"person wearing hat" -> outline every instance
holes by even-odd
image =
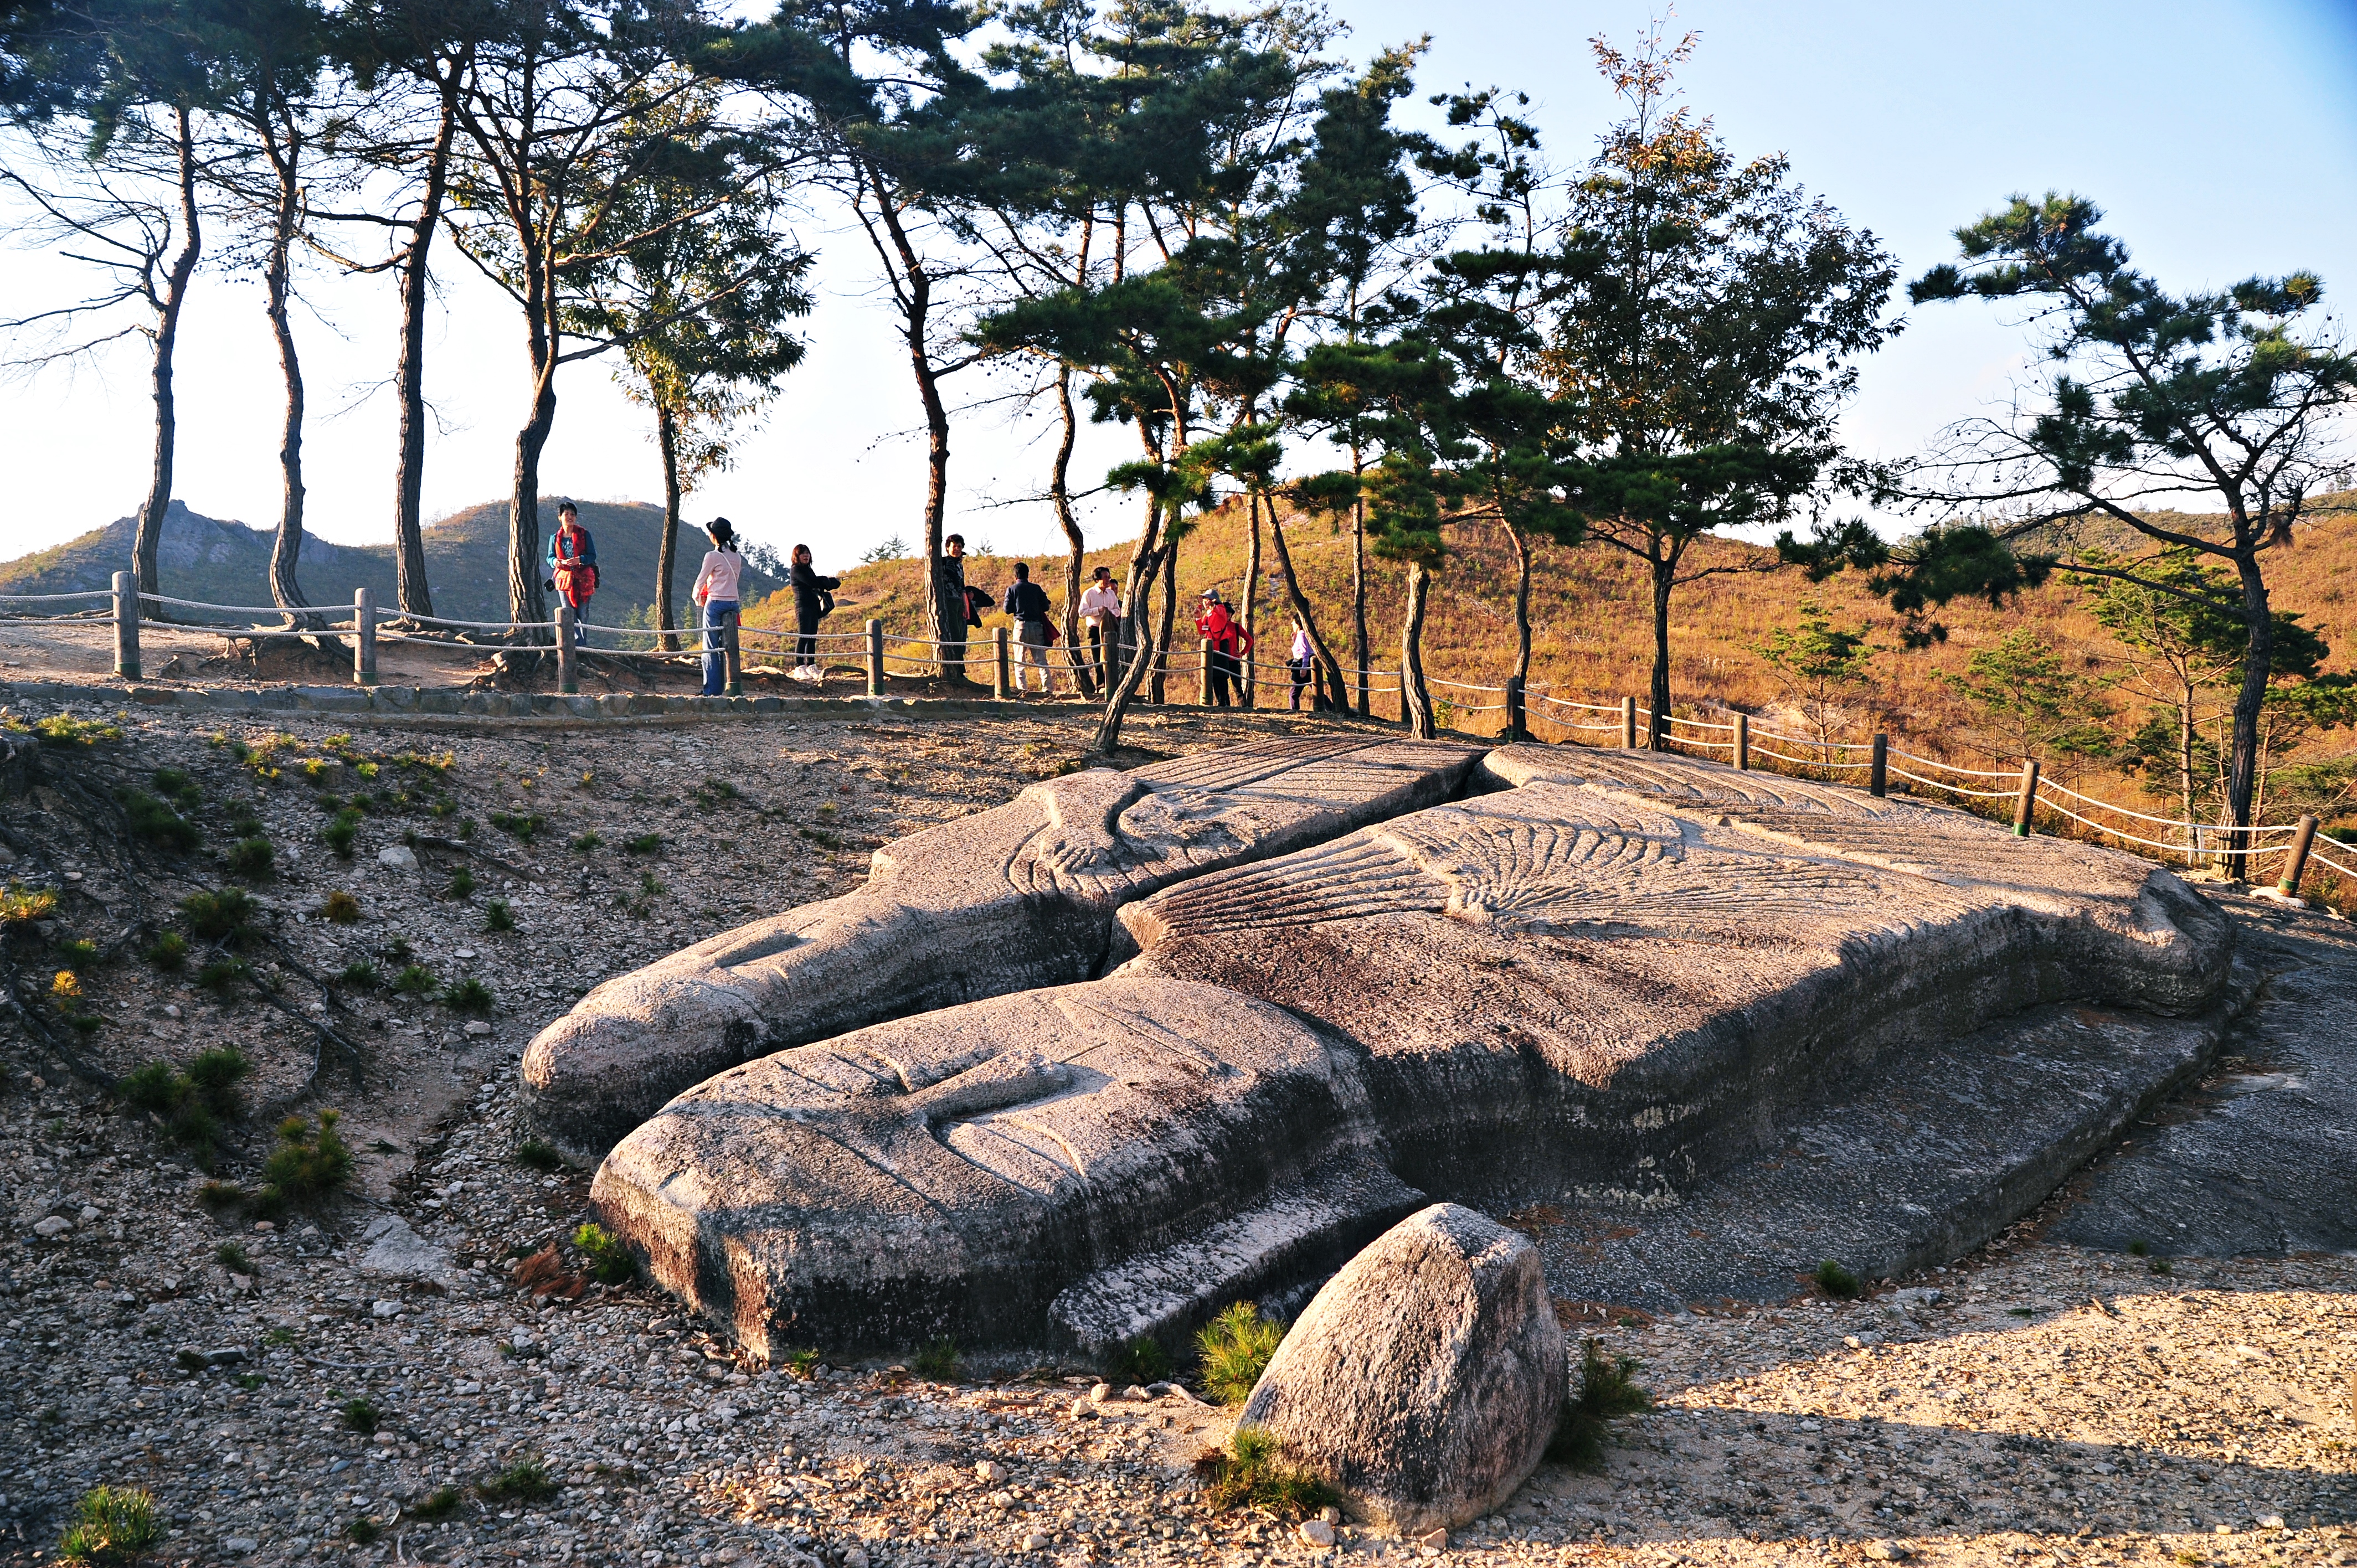
[[[1223,708],[1231,707],[1231,684],[1240,695],[1243,690],[1240,659],[1252,647],[1249,632],[1233,618],[1217,588],[1206,588],[1199,598],[1202,607],[1196,627],[1207,648],[1209,694],[1211,704]]]
[[[726,517],[716,519],[706,529],[714,548],[705,555],[692,591],[693,601],[702,607],[702,624],[705,629],[703,661],[703,695],[741,695],[737,626],[740,579],[745,562],[736,544],[733,525]]]
[[[1086,629],[1088,641],[1087,659],[1094,670],[1101,687],[1110,687],[1113,677],[1107,663],[1106,649],[1117,637],[1122,608],[1118,592],[1112,582],[1110,568],[1102,564],[1094,568],[1092,584],[1082,592],[1076,610]]]
[[[558,528],[551,534],[547,550],[545,587],[557,594],[578,613],[597,590],[598,577],[596,548],[590,532],[579,524],[577,508],[570,499],[562,501],[558,509]]]

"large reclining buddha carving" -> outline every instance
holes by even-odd
[[[1905,1068],[1910,1047],[1954,1040],[2034,1005],[2065,1000],[2163,1015],[2201,1010],[2222,987],[2232,943],[2224,918],[2171,875],[2121,854],[2007,832],[1954,811],[1671,758],[1567,747],[1510,746],[1479,759],[1461,799],[1426,750],[1423,782],[1293,833],[1288,854],[1236,853],[1184,879],[1165,862],[1093,900],[1069,960],[1021,900],[959,929],[1006,929],[1011,973],[1029,974],[977,1001],[974,982],[915,983],[898,1019],[855,999],[863,1026],[730,1066],[655,1110],[606,1157],[592,1191],[602,1218],[646,1255],[655,1277],[761,1351],[806,1343],[899,1347],[944,1333],[966,1344],[1103,1344],[1187,1326],[1223,1302],[1315,1278],[1402,1215],[1443,1197],[1499,1210],[1534,1199],[1664,1206],[1770,1139],[1782,1112]],[[538,1094],[605,1004],[662,993],[616,983],[534,1044]],[[707,967],[747,932],[691,950]],[[1107,800],[1131,786],[1077,775]],[[801,930],[821,905],[763,929]]]

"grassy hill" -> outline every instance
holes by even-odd
[[[162,591],[172,596],[227,605],[266,605],[271,531],[205,517],[173,502],[158,553]],[[506,617],[507,502],[475,505],[424,529],[428,576],[436,614],[457,619],[493,620]],[[599,550],[601,590],[590,607],[592,619],[609,626],[643,615],[651,604],[662,519],[662,509],[643,504],[585,501],[579,508]],[[113,572],[130,567],[135,519],[125,518],[62,544],[0,565],[0,593],[53,593],[108,587]],[[303,595],[316,604],[349,604],[357,587],[370,586],[382,607],[394,605],[395,575],[391,545],[349,546],[307,536],[297,567]],[[679,538],[675,615],[708,542],[701,532],[683,526]],[[775,590],[778,580],[748,569],[752,587],[764,594]],[[554,527],[554,502],[543,501],[544,525]]]

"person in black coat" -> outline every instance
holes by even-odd
[[[800,681],[817,682],[824,678],[818,660],[816,633],[823,618],[834,608],[832,594],[841,585],[839,578],[815,574],[809,545],[796,544],[791,553],[790,581],[794,594],[797,622],[796,660],[790,677]]]

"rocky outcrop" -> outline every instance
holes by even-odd
[[[2117,853],[2010,833],[1960,812],[1662,758],[1513,747],[1483,764],[1492,792],[1399,816],[1260,863],[1209,872],[1118,907],[1118,971],[1105,979],[945,1007],[741,1065],[681,1096],[613,1149],[592,1190],[606,1221],[646,1253],[660,1282],[728,1322],[748,1343],[906,1345],[944,1332],[966,1343],[1108,1345],[1135,1332],[1178,1333],[1221,1304],[1303,1283],[1431,1194],[1501,1213],[1534,1199],[1643,1211],[1684,1201],[1714,1172],[1771,1147],[1804,1107],[1835,1106],[1969,1048],[2004,1055],[2008,1020],[2063,1002],[2138,1016],[2199,1013],[2222,989],[2233,944],[2222,915],[2167,872]],[[1923,1226],[1999,1227],[2043,1191],[2007,1175],[2030,1151],[1945,1194],[1975,1214],[1924,1216]],[[2089,1147],[2185,1065],[2176,1047],[2135,1058],[2154,1084],[2114,1083],[2070,1122],[2069,1138]],[[844,943],[834,966],[772,975],[770,1004],[824,975],[855,1008],[878,1007],[843,926],[819,925],[809,940]],[[1040,909],[1024,905],[997,941],[996,976],[1053,972]],[[1085,781],[1106,822],[1147,803],[1107,778]],[[1051,857],[1061,887],[1126,853],[1100,862]],[[1968,1113],[2006,1119],[2001,1091]]]
[[[597,987],[530,1044],[522,1067],[524,1116],[535,1131],[575,1159],[589,1164],[673,1096],[740,1061],[883,1021],[1020,990],[1067,983],[1098,974],[1118,907],[1187,877],[1297,849],[1459,793],[1480,753],[1457,746],[1351,737],[1271,741],[1127,771],[1087,770],[1032,786],[1006,806],[899,840],[876,852],[871,877],[860,891],[735,929]]]
[[[1538,1253],[1525,1238],[1469,1209],[1444,1202],[1413,1214],[1355,1256],[1318,1292],[1287,1334],[1244,1406],[1238,1425],[1262,1427],[1275,1436],[1285,1458],[1338,1487],[1356,1512],[1374,1524],[1414,1535],[1460,1525],[1493,1509],[1521,1486],[1542,1459],[1567,1393],[1565,1342],[1548,1295]]]

